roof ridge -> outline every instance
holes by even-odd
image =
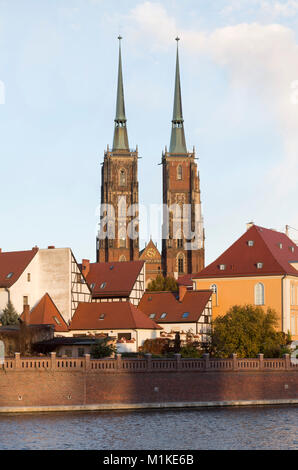
[[[282,265],[281,265],[279,260],[276,257],[272,251],[269,244],[267,242],[262,235],[262,230],[271,231],[269,232],[282,233],[273,230],[258,226],[253,226],[252,229],[253,227],[260,228],[261,230],[261,231],[256,230],[260,236],[268,249],[283,272],[284,273],[286,273],[286,271]]]

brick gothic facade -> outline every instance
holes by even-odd
[[[180,214],[174,210],[164,213],[163,228],[162,253],[163,270],[164,274],[176,277],[180,275],[201,271],[204,266],[204,236],[203,221],[201,213],[200,184],[197,166],[195,162],[195,152],[189,153],[186,146],[183,121],[178,50],[179,37],[177,39],[176,74],[171,139],[169,152],[165,151],[162,156],[163,174],[163,204],[169,208],[174,205],[179,208]],[[187,233],[187,227],[192,232]],[[178,215],[180,222],[176,221]],[[183,205],[189,205],[188,209]],[[189,247],[191,241],[193,247]],[[167,232],[167,238],[164,237]]]
[[[176,83],[175,87],[171,142],[169,152],[165,151],[162,156],[163,174],[163,203],[169,207],[174,204],[181,206],[188,204],[191,208],[189,229],[193,232],[189,238],[183,231],[183,222],[181,222],[181,234],[177,233],[177,227],[175,223],[175,215],[171,213],[168,221],[164,215],[163,224],[163,233],[169,232],[169,237],[162,240],[161,273],[176,277],[180,275],[201,271],[204,266],[204,239],[203,220],[201,214],[200,185],[197,167],[195,160],[195,153],[189,153],[186,147],[183,124],[178,49],[178,37],[177,39]],[[97,262],[127,261],[147,258],[147,250],[139,253],[139,228],[136,222],[134,226],[135,240],[127,235],[127,226],[136,218],[137,212],[130,214],[125,213],[132,204],[138,205],[138,178],[137,174],[138,152],[129,150],[125,113],[120,42],[119,44],[119,58],[117,100],[113,149],[105,152],[102,174],[101,204],[112,204],[114,208],[116,221],[114,234],[103,239],[97,239]],[[194,238],[199,241],[195,249],[190,249],[186,242],[193,242]],[[146,276],[147,281],[156,278],[156,273],[149,270]],[[106,232],[108,223],[101,220],[101,229]],[[182,212],[183,221],[186,213]],[[155,266],[158,270],[159,261]],[[103,218],[107,213],[103,212]]]
[[[98,237],[97,242],[97,262],[129,261],[138,260],[139,256],[139,229],[138,224],[134,222],[138,214],[138,153],[137,149],[133,151],[129,149],[126,121],[123,86],[120,38],[119,36],[119,56],[117,97],[113,148],[111,152],[108,148],[105,154],[102,169],[101,204],[110,204],[114,209],[115,222],[110,225],[108,220],[109,216],[102,206],[103,212],[102,217],[107,219],[101,219],[101,231],[107,232],[109,226],[111,230],[106,238]],[[128,225],[135,236],[129,236]],[[131,213],[127,210],[134,205],[134,212]]]
[[[138,154],[137,150],[133,152],[127,150],[109,151],[105,151],[104,162],[102,168],[102,177],[101,198],[102,204],[112,204],[115,211],[115,236],[112,240],[107,238],[97,241],[97,261],[102,262],[125,261],[139,260],[139,237],[133,240],[127,236],[127,226],[135,217],[128,215],[127,210],[130,206],[134,204],[138,205],[138,185],[137,174]],[[138,231],[137,225],[134,230]]]

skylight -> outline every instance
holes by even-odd
[[[182,314],[182,318],[187,318],[189,316],[189,312],[185,312]]]
[[[258,262],[257,264],[257,268],[260,269],[264,268],[263,267],[263,263],[262,262]]]
[[[149,315],[149,318],[153,319],[153,317],[154,319],[156,315],[157,314],[153,313]]]
[[[220,270],[225,270],[226,269],[226,265],[224,264],[220,264],[219,267]]]
[[[103,313],[101,314],[100,315],[99,320],[103,320],[105,318],[105,314]]]
[[[5,277],[8,279],[10,279],[13,275],[15,273],[11,272]]]
[[[106,282],[104,282],[100,285],[100,289],[104,289],[106,286]]]
[[[252,240],[248,240],[247,245],[248,243],[249,248],[250,247],[254,246],[254,241]]]
[[[167,313],[165,312],[161,314],[160,318],[163,319],[166,317]]]

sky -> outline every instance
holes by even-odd
[[[184,122],[187,145],[190,150],[195,146],[200,175],[202,204],[206,237],[206,264],[210,263],[245,231],[247,222],[253,222],[264,227],[285,230],[285,225],[298,228],[298,0],[166,0],[160,1],[110,0],[0,0],[0,140],[1,170],[0,246],[3,251],[25,250],[37,246],[71,247],[78,261],[85,258],[95,261],[95,242],[100,194],[101,165],[106,147],[112,144],[115,112],[118,57],[118,35],[123,36],[122,57],[127,124],[130,147],[139,146],[139,200],[142,205],[160,204],[162,199],[161,154],[170,139],[174,87],[176,35],[180,37],[180,68]],[[151,235],[157,241],[152,225],[146,230],[141,218],[141,248]],[[298,232],[294,230],[289,232],[293,239],[298,239]]]

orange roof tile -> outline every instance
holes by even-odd
[[[16,282],[32,260],[38,251],[38,248],[34,248],[31,250],[26,251],[6,252],[0,252],[0,287],[10,287]]]
[[[53,301],[50,296],[46,293],[35,307],[31,310],[29,320],[29,325],[38,324],[45,324],[49,325],[51,324],[55,326],[55,331],[60,332],[64,332],[68,331],[68,327],[66,323]],[[21,316],[21,319],[24,320],[24,312]]]
[[[147,316],[155,314],[154,321],[158,323],[185,323],[198,321],[204,310],[213,292],[209,290],[202,290],[200,291],[187,291],[181,302],[179,299],[178,293],[172,292],[145,292],[138,306]],[[164,318],[161,318],[162,314],[166,314]],[[188,314],[187,316],[183,317],[183,314]]]
[[[298,247],[288,236],[283,233],[254,225],[248,230],[218,258],[197,274],[192,275],[193,279],[220,277],[254,276],[273,275],[281,275],[288,274],[298,276],[298,272],[290,263],[298,262]],[[258,263],[262,263],[262,268],[257,266]],[[251,247],[248,242],[253,242]],[[224,269],[219,269],[222,264]]]
[[[88,330],[121,329],[161,329],[155,322],[150,319],[140,310],[129,302],[103,302],[79,303],[71,322],[70,326],[70,330]]]
[[[92,294],[93,298],[112,297],[128,297],[145,262],[143,261],[132,261],[128,262],[120,262],[98,263],[90,263],[90,269],[86,279],[90,287],[94,284],[92,290]]]

